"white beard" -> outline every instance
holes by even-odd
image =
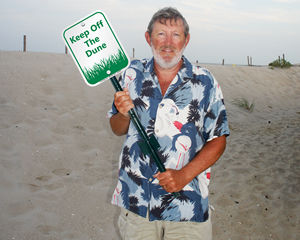
[[[154,48],[152,44],[151,43],[151,48],[154,58],[156,62],[161,68],[168,69],[172,68],[178,64],[181,59],[185,48],[184,47],[180,50],[182,51],[177,52],[173,58],[172,57],[171,61],[166,62],[159,54]]]

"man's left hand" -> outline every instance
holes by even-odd
[[[174,192],[178,192],[184,188],[188,183],[185,179],[184,175],[182,170],[178,170],[168,169],[164,172],[159,172],[153,176],[159,180],[159,185],[163,187],[166,191],[171,193]]]

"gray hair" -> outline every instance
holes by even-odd
[[[153,32],[153,27],[155,22],[158,21],[162,24],[166,24],[166,21],[169,20],[175,20],[175,22],[179,19],[181,19],[183,21],[184,29],[184,33],[186,38],[189,33],[189,26],[185,19],[182,15],[177,9],[170,7],[166,7],[161,9],[155,13],[150,21],[148,26],[147,31],[151,37],[152,30]]]

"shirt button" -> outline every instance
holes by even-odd
[[[152,182],[152,178],[149,178],[149,182]]]

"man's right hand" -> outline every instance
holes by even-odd
[[[125,88],[124,91],[119,91],[114,94],[114,103],[116,107],[120,114],[122,114],[124,117],[129,118],[129,116],[128,111],[133,108],[134,108],[134,105],[131,98],[130,97],[129,92],[127,88]]]
[[[118,113],[114,115],[110,118],[110,122],[111,128],[114,133],[119,136],[126,134],[128,131],[130,121],[130,117],[128,113],[130,109],[134,108],[134,105],[128,91],[125,87],[124,91],[119,91],[115,93],[114,98],[114,103],[118,111]]]

